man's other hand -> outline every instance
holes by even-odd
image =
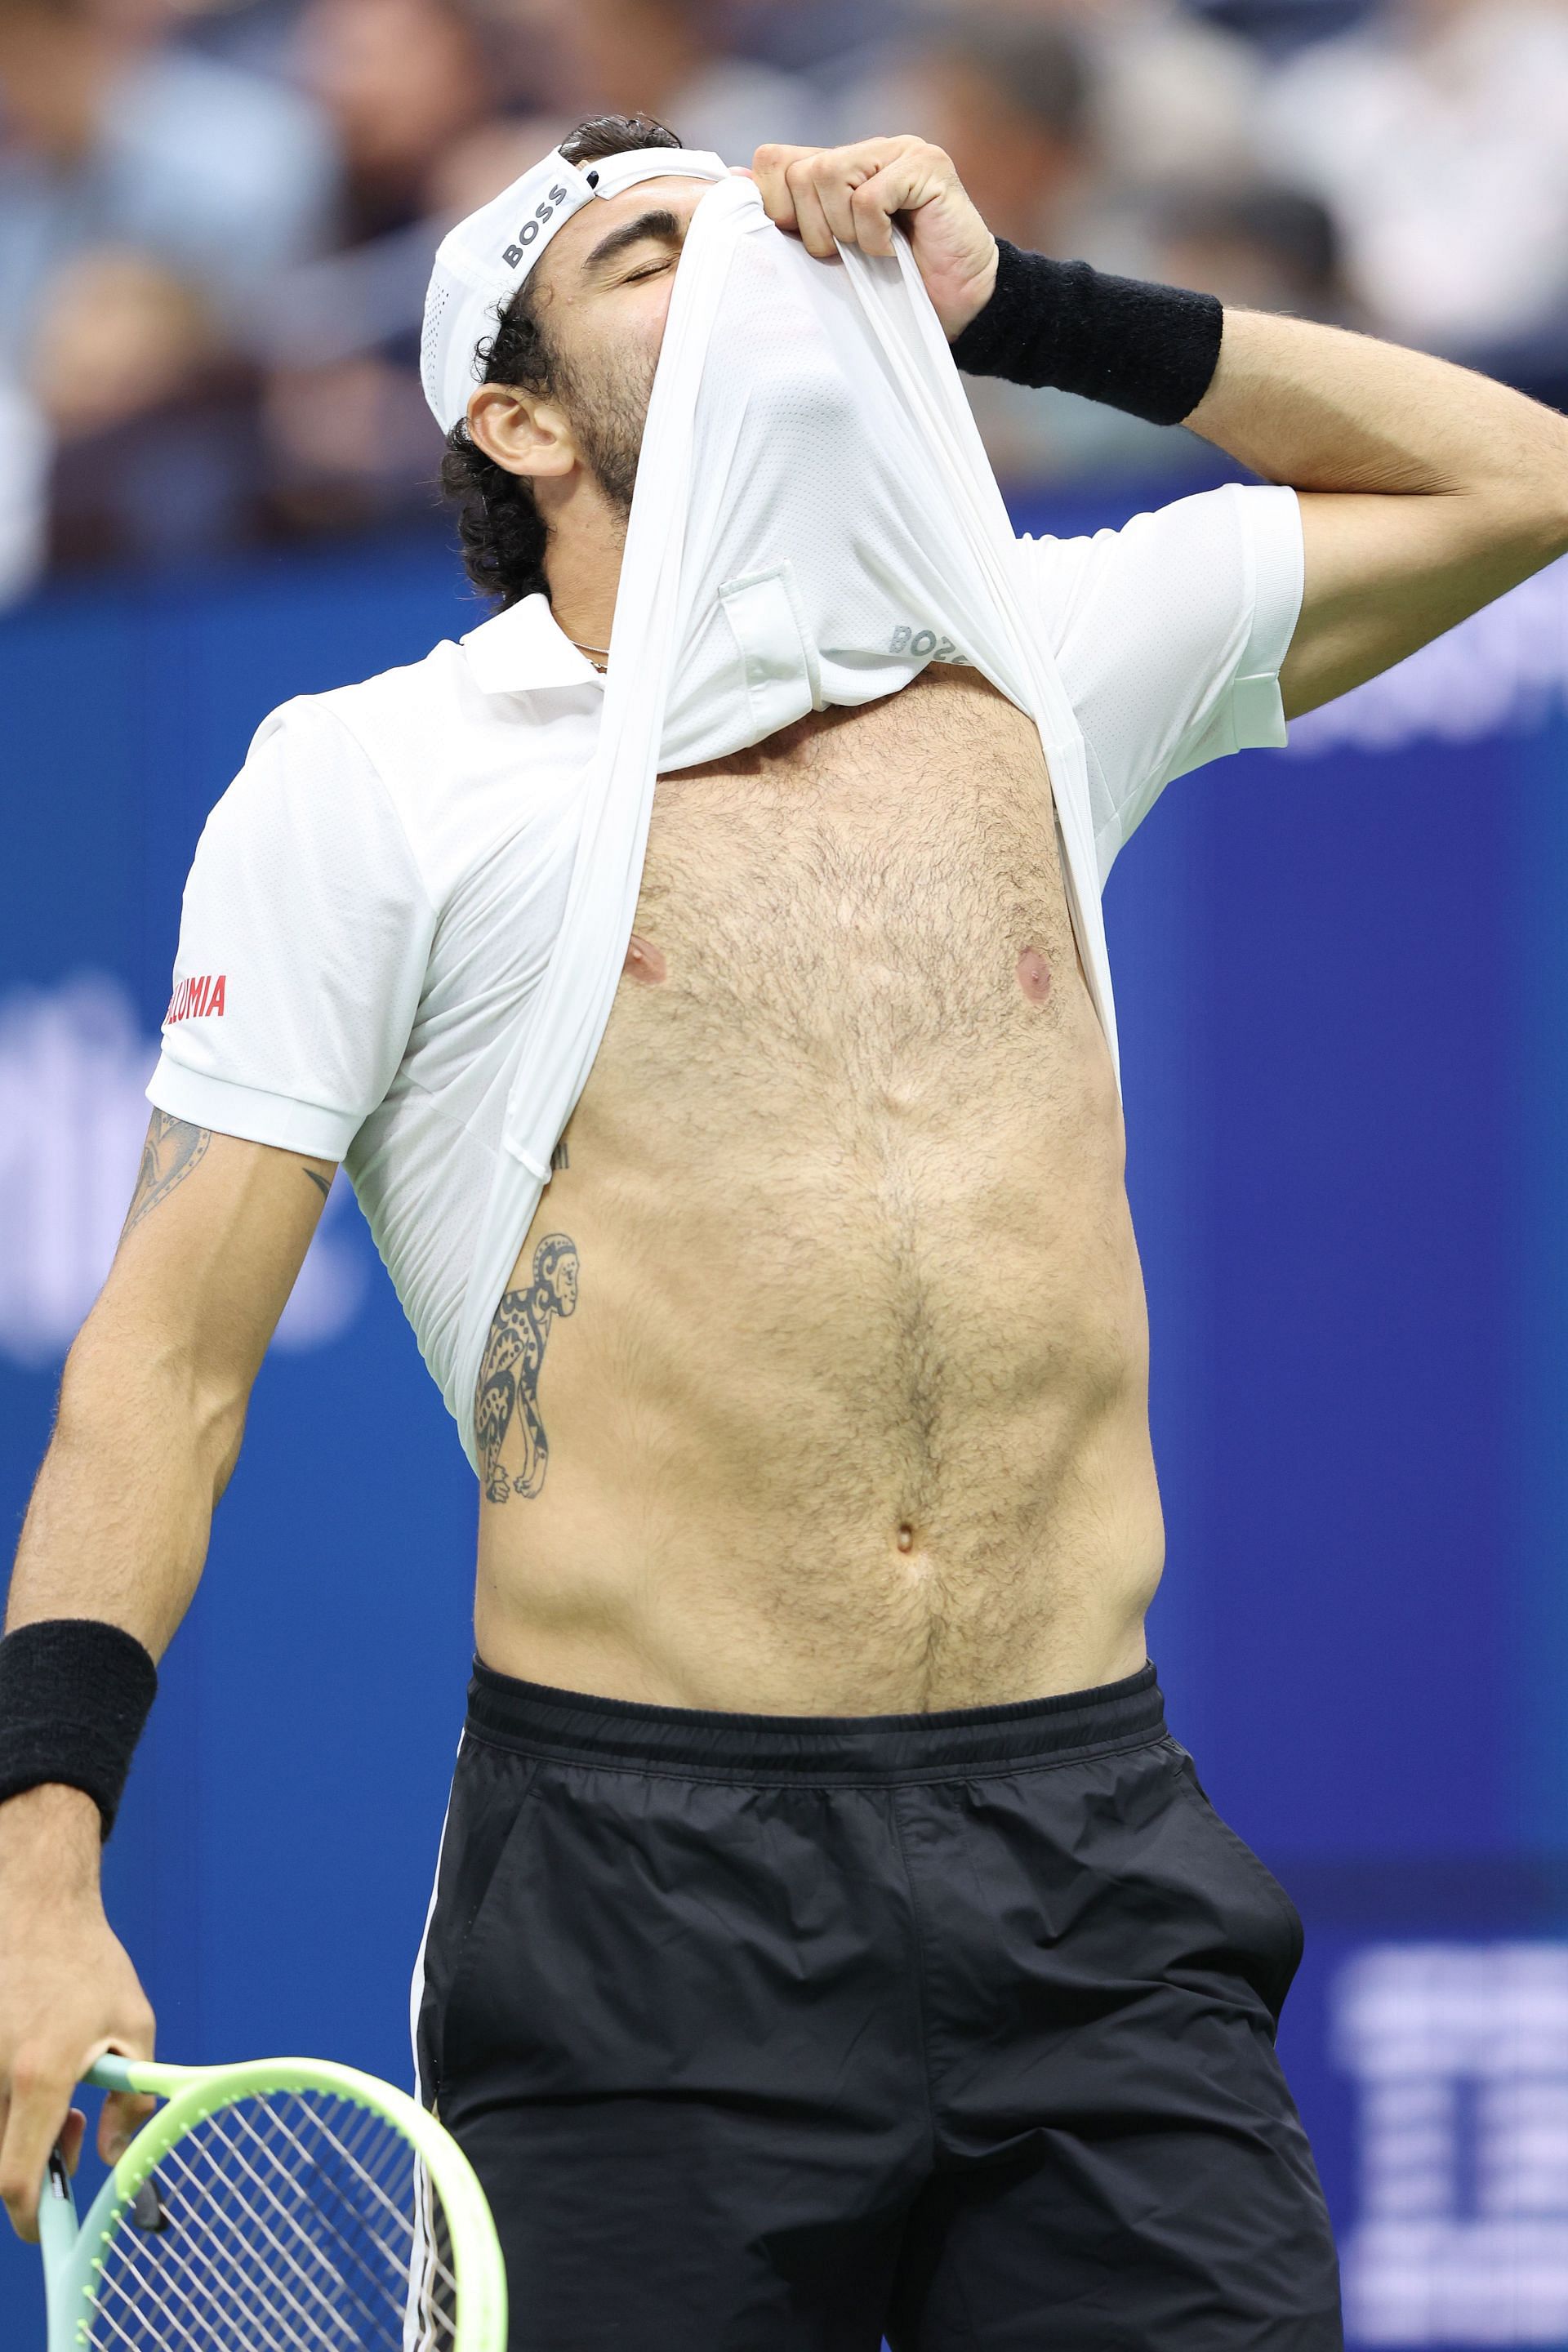
[[[85,2115],[70,2104],[72,2091],[92,2062],[109,2049],[150,2059],[153,2050],[153,2017],[129,1958],[109,1927],[98,1892],[100,1816],[93,1801],[70,1787],[41,1786],[9,1799],[0,1810],[0,2198],[19,2236],[37,2239],[37,2197],[50,2150],[58,2138],[68,2170],[74,2172],[83,2137]],[[151,2098],[113,2093],[104,2099],[97,2139],[104,2163],[112,2164],[154,2106]]]
[[[831,149],[771,145],[757,148],[752,171],[768,215],[782,228],[799,235],[812,255],[831,259],[840,243],[884,257],[893,252],[891,226],[894,222],[909,236],[914,257],[943,331],[952,341],[987,303],[996,282],[997,246],[943,151],[912,135],[868,140]]]

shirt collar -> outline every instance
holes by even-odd
[[[554,620],[547,595],[537,591],[464,635],[461,640],[476,683],[487,694],[526,692],[542,688],[604,685],[603,674],[574,646]]]

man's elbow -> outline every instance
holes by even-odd
[[[1494,520],[1493,537],[1511,542],[1533,559],[1534,569],[1568,552],[1568,418],[1552,410],[1536,408],[1532,420],[1535,429],[1513,455],[1512,461],[1478,492]]]

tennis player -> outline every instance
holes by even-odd
[[[939,152],[912,136],[757,153],[754,196],[647,121],[595,121],[442,247],[425,351],[471,571],[500,611],[422,663],[275,712],[205,829],[192,871],[142,1169],[113,1270],[71,1353],[18,1556],[0,1664],[0,2191],[23,2234],[74,2083],[98,2051],[151,2052],[153,2019],[99,1902],[98,1852],[240,1444],[249,1387],[343,1160],[480,1478],[475,1675],[414,2000],[419,2084],[477,2165],[508,2251],[516,2352],[1327,2352],[1341,2342],[1335,2258],[1314,2164],[1273,2047],[1302,1931],[1289,1897],[1213,1810],[1165,1722],[1142,1628],[1163,1552],[1098,883],[1167,782],[1379,672],[1568,548],[1568,423],[1495,383],[1415,352],[999,246]],[[733,515],[812,515],[733,563],[691,626],[600,1026],[580,1020],[542,1144],[513,1097],[559,957],[607,852],[576,859],[600,731],[623,725],[660,611],[616,602],[647,496],[668,494],[680,418],[659,405],[695,332],[709,202],[844,362],[813,392],[782,338],[755,374],[748,338],[712,331],[682,514],[692,548],[721,547]],[[963,369],[1070,388],[1199,433],[1265,478],[1185,499],[1091,541],[1012,541],[996,604],[1028,614],[1056,719],[997,688],[984,594],[930,555],[961,507],[962,432],[941,437],[944,334]],[[898,402],[892,341],[865,337],[911,268],[941,331]],[[493,1215],[507,1160],[524,1171],[525,1229]],[[134,2110],[107,2103],[106,2149]]]

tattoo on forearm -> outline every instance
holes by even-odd
[[[145,1139],[137,1184],[120,1237],[121,1241],[188,1176],[207,1151],[212,1133],[154,1109]]]
[[[476,1432],[485,1496],[491,1503],[537,1496],[545,1479],[549,1443],[539,1412],[538,1387],[544,1349],[554,1318],[574,1313],[578,1296],[578,1255],[575,1244],[562,1233],[542,1237],[535,1249],[531,1284],[504,1295],[493,1318],[476,1391]]]
[[[552,1171],[557,1172],[569,1170],[570,1165],[568,1147],[563,1136],[557,1141],[552,1155]]]
[[[319,1188],[324,1199],[330,1196],[331,1179],[321,1175],[318,1171],[305,1166],[301,1171],[311,1182]]]

